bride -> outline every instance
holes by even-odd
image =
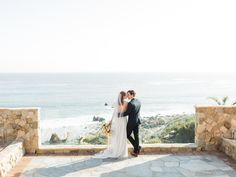
[[[116,104],[115,102],[114,110],[111,121],[110,120],[111,126],[111,135],[108,140],[108,148],[92,157],[95,158],[99,158],[103,159],[108,158],[121,158],[128,157],[127,135],[126,129],[127,125],[127,117],[123,117],[123,116],[118,113],[120,113],[125,111],[127,107],[127,102],[124,100],[127,98],[126,93],[127,92],[121,91],[119,94],[118,98]]]

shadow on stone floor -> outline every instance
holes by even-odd
[[[103,164],[107,164],[116,162],[120,162],[127,159],[128,158],[120,159],[96,159],[89,157],[85,159],[78,159],[72,162],[66,163],[67,162],[61,163],[59,163],[50,167],[32,168],[34,169],[24,171],[22,175],[20,176],[25,177],[31,177],[35,176],[40,177],[61,177],[69,175],[74,172],[78,173],[83,170],[88,170],[94,167],[98,167]]]
[[[137,158],[115,159],[108,159],[104,160],[98,159],[94,159],[90,157],[86,157],[81,159],[74,159],[68,162],[64,159],[46,158],[39,159],[36,163],[32,163],[30,168],[28,170],[24,171],[21,177],[64,177],[62,176],[71,177],[75,177],[79,176],[86,177],[150,177],[213,177],[217,176],[222,177],[236,177],[236,171],[222,161],[222,160],[215,156],[209,155],[194,155],[190,156],[172,155],[159,155],[157,156],[141,156]],[[40,169],[35,166],[41,162],[42,162]]]
[[[217,177],[236,177],[236,171],[230,167],[221,160],[215,156],[177,156],[171,155],[169,156],[163,156],[155,159],[149,160],[144,158],[143,162],[139,164],[139,162],[134,160],[134,164],[129,164],[129,166],[120,169],[105,173],[101,174],[100,177]]]

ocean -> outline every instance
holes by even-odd
[[[228,95],[230,99],[230,103],[236,101],[236,73],[20,73],[2,73],[0,76],[0,107],[40,107],[42,137],[42,141],[48,140],[52,132],[60,132],[66,129],[74,130],[77,135],[83,133],[84,129],[80,129],[80,125],[93,124],[92,120],[94,115],[106,118],[107,120],[111,118],[112,110],[111,106],[118,96],[119,91],[132,89],[136,91],[137,97],[142,103],[141,115],[142,117],[160,114],[165,114],[169,115],[183,113],[195,113],[195,105],[216,105],[213,101],[208,99],[208,97],[214,97],[221,98]]]

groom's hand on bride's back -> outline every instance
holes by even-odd
[[[118,112],[118,118],[121,117],[122,117],[122,112]]]
[[[127,108],[125,112],[123,112],[123,116],[128,116],[132,111],[132,106],[130,102],[129,101]]]

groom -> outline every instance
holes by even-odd
[[[139,125],[141,124],[140,119],[140,112],[141,104],[139,100],[135,98],[135,94],[136,94],[134,90],[128,90],[127,92],[127,96],[130,101],[128,104],[127,109],[123,114],[123,116],[128,116],[127,131],[127,137],[129,141],[130,141],[134,148],[134,151],[130,154],[132,155],[136,157],[137,157],[141,149],[141,146],[139,146]],[[134,138],[131,135],[133,132]]]

